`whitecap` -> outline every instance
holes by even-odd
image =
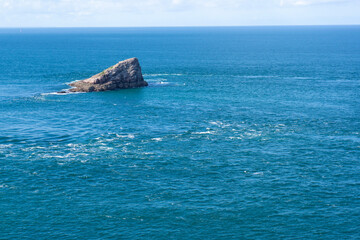
[[[206,134],[213,134],[216,132],[214,131],[205,131],[203,132],[195,132],[192,134],[197,134],[201,135]]]
[[[57,158],[61,159],[68,158],[74,156],[74,154],[70,153],[69,153],[65,155],[53,155],[45,154],[41,157],[44,158]]]
[[[115,135],[119,138],[125,138],[134,139],[135,137],[135,135],[134,134],[130,134],[124,135],[117,134]]]
[[[213,125],[220,126],[222,123],[219,121],[210,121],[209,123]]]
[[[70,143],[66,145],[69,147],[70,147],[74,148],[79,146],[79,144],[76,144]]]
[[[214,125],[218,127],[225,128],[231,126],[230,124],[226,124],[220,121],[210,121],[209,123],[212,125]]]
[[[52,95],[63,95],[78,94],[82,94],[86,92],[71,92],[67,90],[61,90],[66,92],[62,93],[58,92],[44,93],[40,94],[43,96]]]
[[[9,148],[13,146],[13,144],[0,144],[0,149]]]
[[[263,134],[259,131],[260,132],[256,132],[255,130],[250,130],[250,132],[247,132],[242,135],[249,137],[247,138],[252,138],[259,137]]]
[[[159,87],[166,86],[176,86],[177,84],[175,83],[163,81],[154,82],[150,81],[148,81],[149,87],[156,87],[161,86]]]
[[[163,138],[153,138],[151,139],[158,142],[163,140]]]
[[[99,148],[102,150],[110,151],[114,149],[111,147],[100,146]]]
[[[170,82],[160,81],[161,82],[156,82],[152,84],[166,85],[170,84]]]

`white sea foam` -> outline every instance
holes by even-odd
[[[243,139],[243,137],[229,137],[229,139],[234,140],[234,139],[239,140]]]
[[[80,80],[76,80],[69,82],[64,83],[68,85],[69,85],[69,84],[77,82],[82,81],[82,79],[78,79]]]
[[[69,153],[65,155],[51,155],[47,154],[43,155],[43,158],[58,158],[60,159],[69,158],[75,155],[71,153]]]
[[[80,144],[76,144],[70,143],[66,145],[69,147],[75,148],[80,146],[78,145]]]
[[[66,90],[63,90],[67,92],[63,93],[55,92],[48,93],[44,93],[40,94],[43,96],[52,95],[62,95],[77,94],[82,94],[86,92],[70,92]]]
[[[151,139],[158,142],[163,140],[163,138],[153,138]]]
[[[264,136],[262,131],[258,131],[253,129],[248,129],[246,132],[238,133],[236,129],[234,132],[237,133],[235,136],[228,137],[228,139],[235,140],[247,139],[251,139]],[[233,128],[232,130],[234,130]]]
[[[193,134],[203,135],[204,134],[215,134],[215,131],[213,131],[207,130],[209,131],[199,132],[194,132]]]
[[[263,134],[262,133],[261,131],[258,132],[254,130],[248,130],[250,131],[243,134],[244,135],[248,138],[252,138],[259,137]]]
[[[151,152],[142,152],[143,155],[155,155],[155,153]]]
[[[167,85],[172,84],[170,82],[160,81],[161,82],[157,82],[151,83],[154,85]]]
[[[111,147],[100,146],[99,149],[107,151],[111,151],[114,149]]]
[[[220,126],[222,123],[219,121],[210,121],[209,123],[213,125]]]
[[[13,144],[0,144],[0,149],[2,149],[9,148],[13,146]]]
[[[171,82],[163,81],[148,81],[149,85],[149,87],[157,87],[172,86],[178,86],[179,84]]]
[[[134,139],[135,137],[135,135],[134,134],[130,134],[124,135],[117,134],[115,135],[119,138],[125,138]]]
[[[211,121],[209,122],[211,125],[215,125],[215,126],[223,128],[231,126],[230,124],[226,124],[220,121]]]

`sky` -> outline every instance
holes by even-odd
[[[18,28],[33,27],[118,27],[163,26],[252,26],[275,25],[337,25],[360,24],[360,0],[0,0],[0,27],[14,27]]]

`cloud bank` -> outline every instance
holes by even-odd
[[[60,27],[81,26],[160,26],[223,25],[277,25],[300,24],[360,24],[360,1],[356,0],[139,0],[133,1],[121,0],[6,0],[0,0],[0,27],[25,27],[30,26],[39,27],[56,26]]]

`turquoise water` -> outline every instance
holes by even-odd
[[[213,28],[25,29],[0,29],[0,239],[360,239],[360,30],[359,26],[322,27],[259,27]],[[51,93],[67,88],[66,83],[89,77],[121,60],[138,56],[148,88],[96,93],[57,95]]]

